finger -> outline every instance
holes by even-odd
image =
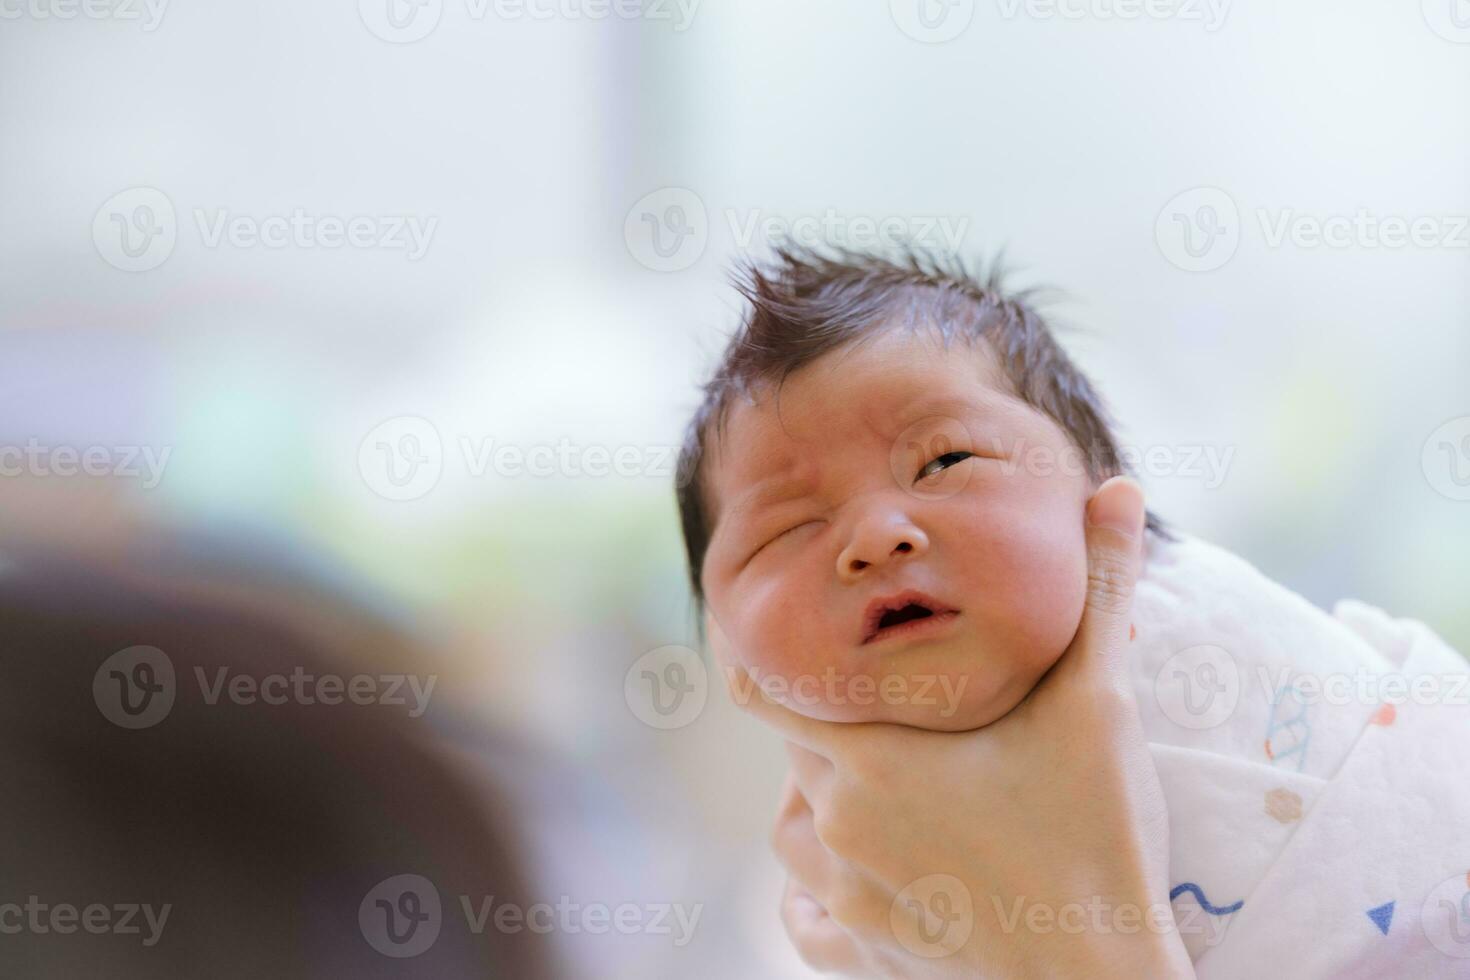
[[[861,936],[877,934],[885,928],[890,900],[885,900],[879,887],[826,846],[817,834],[814,812],[792,780],[788,780],[787,792],[772,835],[772,846],[779,860],[788,873],[825,911],[837,924],[850,934]]]
[[[1119,476],[1106,481],[1089,501],[1086,514],[1088,581],[1085,609],[1075,638],[1068,652],[1068,660],[1114,662],[1123,650],[1141,553],[1144,517],[1144,497],[1141,487],[1129,477]]]
[[[829,973],[856,974],[861,966],[861,956],[856,941],[829,917],[824,908],[795,879],[788,879],[781,903],[781,918],[788,934],[801,959],[818,972]]]
[[[771,846],[778,860],[791,876],[798,881],[809,894],[831,897],[837,890],[837,881],[840,874],[840,861],[823,846],[815,831],[814,815],[809,803],[797,784],[793,775],[789,773],[772,833]]]
[[[830,799],[830,790],[835,774],[835,768],[830,760],[788,740],[785,744],[791,764],[788,779],[810,804],[825,808]]]

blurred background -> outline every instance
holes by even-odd
[[[1019,283],[1056,285],[1067,345],[1108,396],[1154,507],[1178,527],[1224,545],[1322,606],[1350,596],[1426,622],[1461,650],[1470,648],[1470,178],[1470,10],[1462,1],[1068,0],[337,0],[330,3],[0,0],[0,554],[46,554],[164,591],[188,581],[217,601],[289,621],[351,672],[437,678],[425,711],[403,725],[466,785],[497,785],[512,805],[498,820],[536,901],[701,909],[691,933],[555,931],[558,962],[569,976],[804,977],[776,918],[782,876],[766,844],[785,760],[777,739],[738,714],[717,683],[672,716],[649,706],[640,686],[698,648],[673,497],[673,450],[738,308],[725,271],[780,236],[870,247],[886,236],[972,257],[1005,253]],[[403,639],[386,649],[353,631],[368,619]],[[178,702],[202,697],[178,649]],[[164,737],[170,718],[145,731],[104,730],[98,737]],[[86,679],[117,647],[80,652]],[[447,931],[458,900],[442,885]]]

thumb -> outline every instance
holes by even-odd
[[[1088,580],[1085,609],[1071,649],[1072,659],[1113,661],[1126,644],[1130,613],[1141,554],[1144,520],[1144,496],[1141,487],[1129,477],[1117,476],[1106,481],[1091,498],[1086,510],[1086,536],[1088,567]]]

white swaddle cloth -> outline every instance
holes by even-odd
[[[1167,800],[1171,827],[1170,896],[1178,923],[1200,978],[1470,977],[1470,670],[1428,627],[1353,601],[1338,602],[1330,616],[1229,553],[1191,537],[1174,542],[1150,539],[1135,596],[1130,654],[1140,710]]]

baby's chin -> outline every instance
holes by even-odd
[[[941,732],[955,732],[979,729],[1001,718],[1021,702],[1035,682],[1012,676],[997,684],[992,678],[982,682],[975,674],[943,672],[919,675],[891,674],[884,677],[848,682],[836,690],[802,690],[794,686],[780,698],[788,708],[818,720],[843,723],[882,722]]]

